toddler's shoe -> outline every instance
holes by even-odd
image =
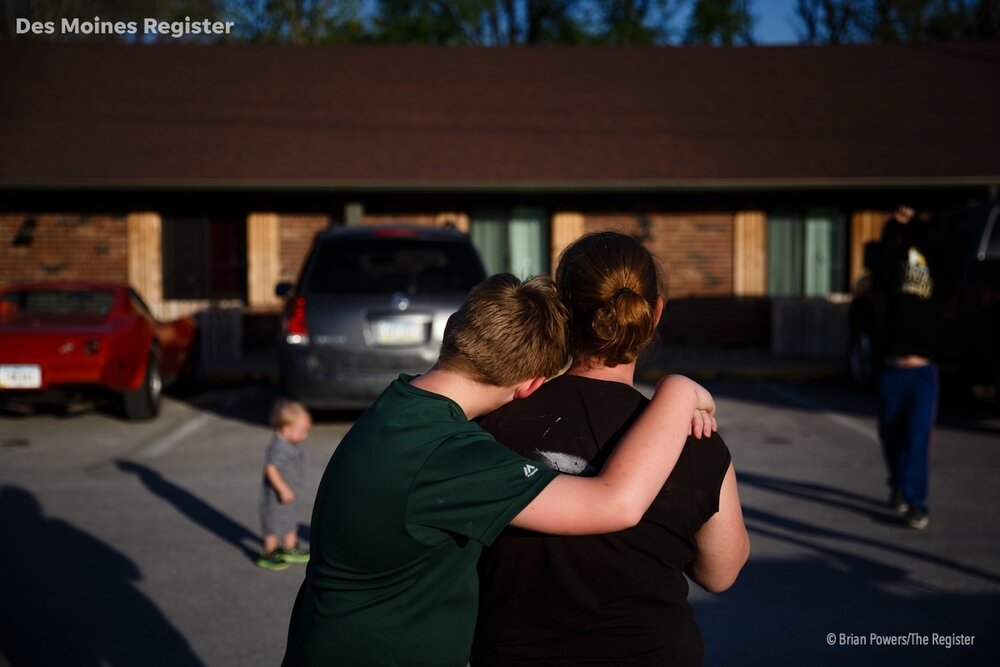
[[[287,569],[291,565],[284,558],[280,549],[267,553],[261,553],[256,563],[258,567],[275,571],[279,571]]]
[[[298,546],[296,546],[289,549],[283,549],[281,552],[281,556],[284,561],[288,563],[307,563],[309,560],[309,551]]]

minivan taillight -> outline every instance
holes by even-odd
[[[306,302],[304,296],[298,296],[293,300],[289,314],[286,321],[286,342],[293,344],[306,344],[309,342],[306,318]]]

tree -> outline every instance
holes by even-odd
[[[348,43],[366,41],[368,37],[362,18],[362,0],[228,0],[223,3],[227,14],[236,24],[238,37],[247,41],[270,43],[288,43],[296,45],[305,45],[329,43]]]
[[[671,25],[678,11],[688,0],[593,0],[588,12],[592,15],[590,30],[594,41],[605,44],[624,45],[646,45],[670,42],[673,36]]]
[[[800,24],[800,40],[811,43],[886,42],[916,43],[964,40],[1000,40],[1000,3],[995,0],[796,0],[796,16]]]
[[[865,11],[864,0],[796,0],[795,14],[802,27],[799,33],[800,41],[810,43],[842,44],[856,41],[862,37],[862,21]]]
[[[752,45],[755,19],[750,10],[750,0],[694,0],[685,32],[685,42],[689,44],[718,45]]]
[[[580,21],[574,14],[578,1],[566,0],[380,0],[375,21],[375,34],[378,41],[393,43],[455,44],[478,45],[529,45],[553,43],[580,43],[587,40]]]

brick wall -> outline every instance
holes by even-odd
[[[78,279],[128,282],[128,247],[126,217],[117,215],[0,214],[0,285],[21,281]]]
[[[670,298],[676,298],[729,296],[733,294],[733,214],[671,214],[671,215],[649,215],[651,239],[646,244],[667,268]]]
[[[732,254],[733,216],[729,214],[684,214],[600,215],[584,214],[584,232],[616,231],[642,239],[647,248],[659,259],[667,274],[670,299],[678,298],[732,295],[733,259]]]
[[[734,217],[732,213],[647,214],[598,215],[584,214],[584,232],[617,231],[642,239],[647,248],[660,260],[668,278],[668,300],[661,327],[661,340],[666,344],[682,344],[716,346],[747,346],[766,347],[770,336],[770,304],[768,299],[736,297],[733,292],[733,247]]]
[[[330,217],[322,215],[291,215],[281,214],[279,218],[280,242],[280,262],[281,266],[280,281],[295,282],[315,235],[330,225]]]

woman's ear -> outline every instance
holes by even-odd
[[[659,326],[660,321],[662,316],[665,305],[665,303],[662,297],[657,297],[656,304],[654,308],[654,314],[655,326]]]
[[[513,398],[515,399],[528,397],[544,383],[546,379],[544,376],[539,376],[521,383],[520,383],[515,390]]]

